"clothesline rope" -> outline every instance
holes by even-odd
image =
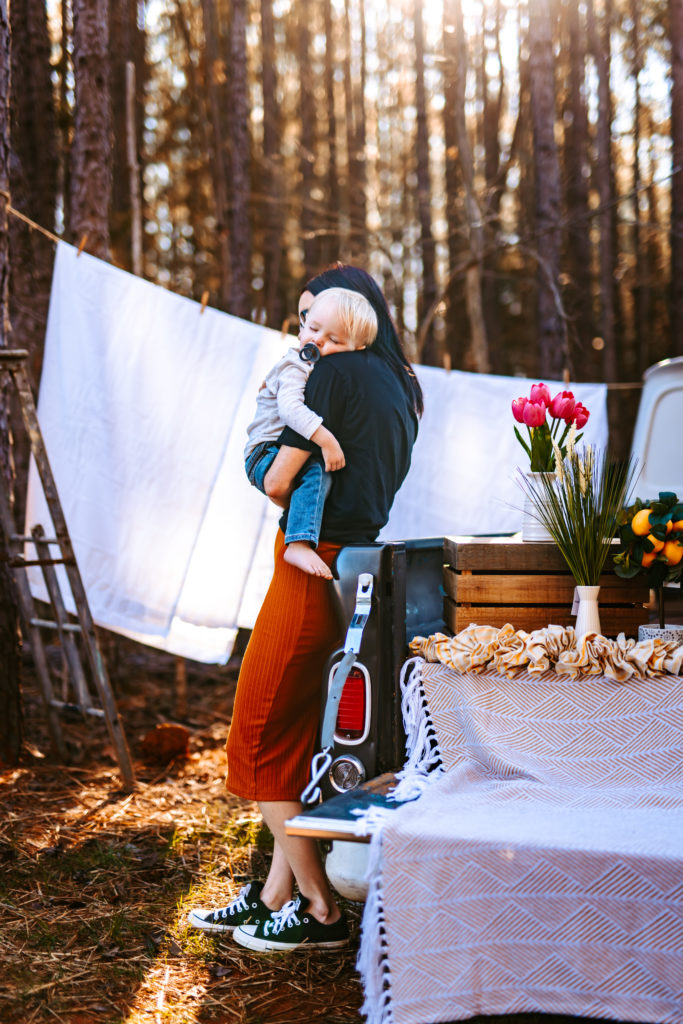
[[[7,191],[0,189],[0,195],[4,196],[8,201],[7,212],[16,217],[28,225],[31,229],[36,230],[52,241],[56,244],[64,240],[14,208],[10,204],[11,199],[10,195]],[[642,382],[609,382],[605,384],[608,389],[614,391],[619,390],[642,389]],[[201,304],[203,313],[208,301],[208,296],[206,292],[202,296]],[[288,320],[282,327],[282,333],[285,333],[286,327],[288,327]],[[207,295],[207,301],[204,300],[204,295]]]

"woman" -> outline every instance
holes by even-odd
[[[255,800],[274,838],[273,858],[266,882],[251,881],[224,909],[192,911],[188,923],[210,932],[233,931],[236,942],[259,951],[284,951],[302,947],[335,948],[348,943],[348,926],[330,891],[316,840],[286,835],[285,821],[301,812],[299,796],[306,783],[319,723],[321,681],[326,658],[342,638],[329,581],[289,565],[283,558],[284,541],[282,529],[276,538],[274,574],[242,663],[227,747],[227,788],[236,795]],[[370,348],[319,359],[306,387],[306,401],[338,439],[346,456],[346,468],[335,473],[324,511],[318,554],[329,567],[343,545],[372,542],[387,520],[393,499],[408,470],[422,404],[421,388],[404,355],[384,297],[373,279],[361,269],[338,264],[309,281],[301,295],[299,309],[302,323],[313,297],[329,287],[344,287],[360,292],[372,303],[378,318],[378,336]],[[287,427],[280,438],[281,449],[266,478],[267,493],[284,506],[297,474],[317,447]],[[295,880],[300,891],[297,901],[291,899]]]

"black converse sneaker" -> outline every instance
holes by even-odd
[[[199,908],[192,911],[188,914],[188,924],[192,927],[216,934],[232,932],[235,928],[243,924],[255,924],[270,917],[272,911],[260,899],[263,883],[256,881],[252,881],[242,887],[237,897],[226,906],[215,910],[210,910]]]
[[[295,900],[291,901],[278,911],[257,923],[244,924],[234,930],[233,937],[237,943],[249,949],[262,952],[273,952],[312,949],[334,949],[346,946],[349,942],[348,924],[344,915],[337,921],[331,924],[321,923],[308,912],[309,900],[301,895]]]

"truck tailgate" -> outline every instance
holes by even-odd
[[[285,823],[287,834],[320,839],[342,840],[369,843],[371,836],[358,836],[353,833],[358,815],[353,811],[363,811],[373,806],[395,809],[402,805],[387,799],[387,794],[395,783],[395,774],[388,772],[353,789],[335,796],[309,809],[305,810]]]

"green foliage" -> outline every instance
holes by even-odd
[[[534,509],[533,515],[548,531],[557,545],[578,585],[597,585],[617,529],[617,518],[632,481],[634,470],[632,460],[625,464],[612,462],[606,452],[598,459],[589,447],[583,454],[574,449],[563,461],[556,477],[542,476],[530,481],[523,477],[521,481]]]
[[[683,522],[683,504],[674,492],[660,492],[658,498],[653,500],[642,500],[638,498],[629,506],[622,509],[617,517],[620,549],[614,560],[616,573],[623,578],[632,578],[644,572],[650,588],[657,590],[665,583],[678,581],[683,574],[683,559],[676,565],[669,565],[664,549],[660,547],[661,542],[673,541],[683,544],[683,529],[673,529],[673,523]],[[645,536],[635,533],[632,526],[634,518],[642,510],[650,510],[649,520],[650,530]]]

